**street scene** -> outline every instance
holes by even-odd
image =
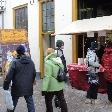
[[[112,110],[112,0],[0,0],[0,112],[111,112]]]
[[[70,85],[69,87],[67,84],[65,91],[65,95],[68,106],[68,108],[69,112],[111,112],[112,110],[112,105],[108,103],[107,95],[105,94],[99,94],[98,98],[99,102],[98,101],[97,105],[86,104],[84,103],[86,94],[86,92],[77,90],[76,89],[72,89]],[[41,81],[37,81],[37,85],[35,86],[34,87],[34,99],[36,110],[36,112],[45,112],[45,106],[44,99],[41,94],[40,87]],[[15,112],[21,112],[19,111],[26,112],[27,112],[27,107],[24,99],[22,98],[21,97],[19,101],[16,109]],[[4,97],[3,95],[3,91],[4,90],[0,89],[0,112],[6,112],[6,109],[3,98]],[[54,112],[60,112],[60,110],[55,108],[55,106],[54,108]],[[54,106],[54,104],[52,105]]]

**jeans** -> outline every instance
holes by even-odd
[[[33,97],[31,96],[24,96],[25,99],[27,104],[28,112],[35,112],[34,102],[33,101]],[[13,111],[7,110],[7,112],[14,112],[15,109],[18,102],[19,97],[15,96],[12,96],[13,103],[14,107],[14,110]]]
[[[61,112],[68,112],[67,106],[64,96],[63,90],[55,92],[47,92],[45,95],[46,111],[47,112],[53,112],[52,101],[52,100],[54,96],[55,95],[58,99],[60,103]]]
[[[98,84],[90,84],[89,90],[87,92],[87,98],[92,99],[97,99],[98,89]]]

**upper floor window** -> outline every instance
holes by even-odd
[[[104,16],[108,16],[112,15],[112,0],[78,0],[78,19],[86,19],[91,18]]]
[[[43,32],[54,31],[54,2],[51,0],[50,0],[46,2],[42,2],[42,28]]]
[[[28,27],[28,11],[27,6],[23,6],[25,7],[22,7],[15,9],[15,28],[18,29],[26,29],[27,31]]]

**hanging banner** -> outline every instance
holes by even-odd
[[[94,32],[87,32],[87,37],[94,37]]]
[[[98,37],[102,36],[106,36],[106,31],[98,31]]]
[[[27,32],[26,30],[20,29],[6,29],[4,30],[0,30],[0,43],[3,44],[9,44],[12,43],[10,44],[15,43],[24,43],[28,41]]]

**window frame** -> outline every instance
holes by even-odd
[[[54,0],[45,0],[47,1],[42,0],[40,1],[41,3],[41,8],[42,16],[41,14],[42,18],[42,31],[43,33],[50,32],[54,32],[55,30],[55,4],[54,4],[54,8],[51,7],[50,10],[50,12],[53,8],[54,10],[54,14],[50,15],[50,16],[45,16],[46,18],[45,17],[46,21],[46,22],[47,23],[43,23],[43,17],[44,19],[43,14],[43,3],[51,2],[55,3],[54,2]],[[53,27],[50,31],[48,28],[49,25],[47,25],[48,24],[47,21],[47,17],[49,17],[52,16],[53,16],[54,20],[54,23],[50,18],[50,27],[51,27],[53,23]],[[44,30],[43,26],[45,25],[43,24],[47,24],[46,25],[46,30]],[[46,15],[47,15],[47,10],[49,9],[46,9]]]
[[[13,8],[13,25],[14,29],[18,29],[20,28],[16,28],[16,10],[27,7],[27,28],[22,28],[20,29],[24,29],[28,31],[28,3],[26,4],[20,5]]]

